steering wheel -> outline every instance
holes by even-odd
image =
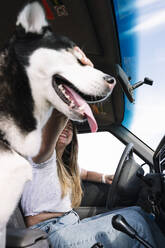
[[[118,165],[114,176],[113,181],[108,194],[107,203],[107,207],[110,209],[117,207],[133,205],[136,201],[137,199],[136,198],[140,188],[140,179],[137,175],[137,171],[141,169],[141,173],[144,173],[143,169],[141,168],[139,164],[137,164],[133,157],[133,144],[129,143],[124,150]]]

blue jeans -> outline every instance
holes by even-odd
[[[112,227],[111,220],[114,215],[118,214],[122,214],[130,225],[135,228],[139,235],[147,241],[155,248],[161,248],[165,247],[165,239],[163,235],[155,223],[153,219],[151,219],[149,215],[145,213],[138,207],[129,207],[122,209],[116,210],[91,217],[84,219],[80,221],[79,217],[76,212],[72,211],[68,213],[61,217],[49,219],[31,227],[33,229],[37,228],[42,230],[48,233],[48,237],[51,244],[53,248],[88,248],[92,247],[95,243],[100,242],[103,244],[104,248],[140,248],[145,247],[137,241],[132,239],[127,235],[116,230]]]
[[[6,244],[6,227],[2,225],[2,227],[0,224],[0,246],[1,248],[5,248],[6,247],[5,242]]]

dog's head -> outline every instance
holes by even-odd
[[[96,131],[97,125],[88,103],[92,103],[104,100],[106,98],[111,94],[115,84],[115,79],[112,77],[92,67],[81,63],[81,53],[74,49],[75,44],[67,38],[54,34],[51,30],[46,20],[44,10],[38,2],[33,2],[26,5],[18,15],[16,26],[16,33],[14,37],[14,48],[18,58],[24,66],[31,88],[35,107],[37,111],[41,112],[50,106],[52,106],[73,120],[80,121],[86,120],[87,118],[92,131]]]

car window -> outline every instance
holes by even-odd
[[[143,85],[134,91],[135,104],[130,104],[128,100],[126,99],[124,120],[122,124],[142,140],[153,149],[155,149],[164,134],[165,102],[164,94],[165,90],[164,77],[165,49],[164,50],[165,38],[164,26],[165,24],[165,1],[159,0],[146,0],[148,1],[141,0],[135,1],[129,0],[125,1],[121,0],[114,0],[116,18],[121,55],[122,66],[127,75],[131,77],[131,83],[133,84],[144,79],[145,77],[149,77],[154,81],[153,86]]]
[[[109,132],[98,132],[96,133],[78,134],[79,152],[78,161],[80,168],[83,168],[87,170],[101,172],[99,173],[114,174],[118,164],[121,156],[125,148],[125,145],[121,142]],[[144,163],[143,162],[138,156],[134,155],[134,156],[136,160],[140,165]]]

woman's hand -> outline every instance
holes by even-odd
[[[82,55],[82,58],[81,56],[80,60],[84,65],[88,65],[92,67],[94,67],[93,63],[88,59],[84,53],[80,48],[76,46],[75,48],[74,46],[75,51],[76,51]]]
[[[105,181],[104,183],[111,184],[112,184],[113,179],[114,177],[114,175],[104,175]]]

